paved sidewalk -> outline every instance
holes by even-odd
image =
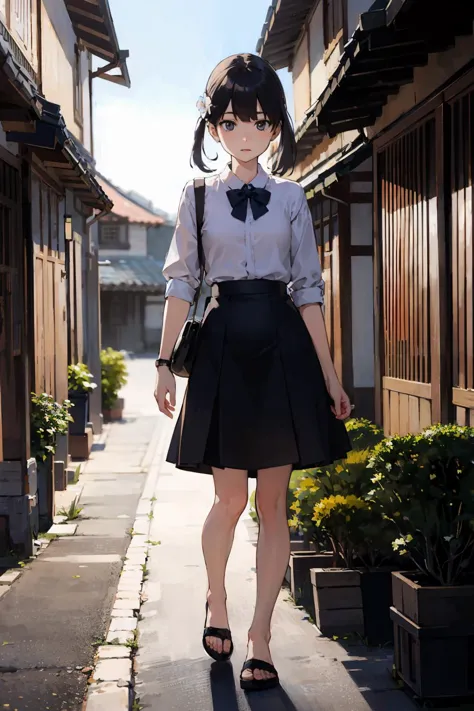
[[[164,445],[154,464],[160,467],[151,537],[161,541],[161,545],[150,550],[148,563],[149,575],[143,591],[148,598],[141,609],[142,620],[139,624],[139,650],[136,660],[136,697],[144,711],[343,711],[412,711],[416,707],[394,684],[390,675],[392,662],[390,652],[379,650],[368,656],[365,647],[351,647],[347,653],[337,642],[320,637],[316,628],[304,619],[304,613],[289,602],[287,593],[282,591],[275,610],[272,645],[273,658],[281,677],[283,689],[245,696],[238,685],[238,677],[245,653],[247,629],[251,619],[255,590],[255,557],[256,527],[245,513],[237,528],[234,546],[229,563],[227,582],[230,621],[236,648],[231,664],[216,665],[205,654],[201,645],[206,585],[200,538],[202,525],[213,498],[212,480],[209,476],[182,472],[163,462],[167,450]],[[163,426],[168,428],[167,444],[173,423],[166,420]]]
[[[161,419],[149,403],[153,387],[153,367],[143,374],[141,363],[130,361],[131,381],[126,393],[127,422],[112,424],[109,428],[106,445],[97,447],[80,478],[82,489],[80,505],[84,507],[75,537],[56,539],[22,574],[0,601],[0,708],[21,711],[78,711],[82,709],[88,676],[81,671],[91,664],[95,651],[93,644],[104,638],[109,621],[124,555],[130,540],[128,529],[133,525],[139,499],[144,487],[148,469],[158,442]]]

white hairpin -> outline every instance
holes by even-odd
[[[211,104],[211,98],[207,94],[203,94],[205,95],[200,96],[196,104],[196,106],[200,114],[202,119],[205,119],[210,112]]]

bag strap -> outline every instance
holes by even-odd
[[[196,318],[197,307],[202,289],[204,278],[205,268],[204,270],[205,260],[202,241],[202,231],[204,219],[205,195],[205,180],[202,178],[194,178],[194,187],[196,214],[197,245],[198,253],[198,258],[200,270],[200,281],[199,286],[196,290],[194,300],[194,306],[192,318],[193,322]]]

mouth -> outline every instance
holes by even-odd
[[[251,152],[251,149],[245,148],[243,149],[239,149],[243,152]]]

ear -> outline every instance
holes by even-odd
[[[220,143],[220,141],[216,127],[213,124],[209,123],[207,125],[208,131],[211,136],[216,142]]]

